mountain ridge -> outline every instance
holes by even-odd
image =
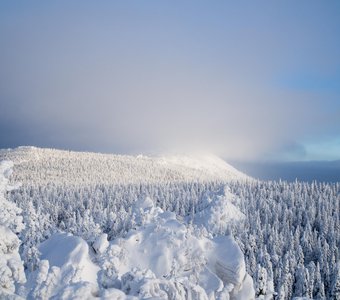
[[[218,157],[210,154],[175,154],[159,156],[108,154],[89,152],[80,152],[28,146],[23,146],[13,149],[0,149],[0,160],[10,160],[14,162],[14,166],[16,177],[14,180],[25,181],[39,181],[44,184],[57,181],[67,184],[90,184],[95,181],[97,183],[129,184],[142,183],[194,181],[206,182],[207,181],[219,181],[226,182],[236,180],[247,180],[251,178],[237,170]]]

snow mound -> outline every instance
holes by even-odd
[[[134,208],[135,229],[131,230],[126,236],[113,240],[100,258],[101,271],[99,276],[102,286],[108,289],[120,290],[127,296],[134,296],[138,299],[227,299],[232,296],[235,299],[254,299],[254,291],[251,278],[246,273],[243,255],[239,247],[231,236],[218,236],[214,238],[208,238],[202,229],[179,221],[174,213],[162,211],[160,208],[154,207],[149,198],[137,202]]]
[[[208,232],[214,235],[218,234],[222,234],[230,229],[234,226],[240,225],[245,219],[245,215],[244,215],[235,204],[240,200],[236,196],[225,190],[223,194],[219,195],[214,193],[213,197],[207,197],[203,199],[199,206],[200,211],[194,215],[194,223],[198,226],[202,226],[207,229]]]
[[[232,236],[212,235],[208,233],[203,221],[198,225],[179,220],[174,213],[165,211],[154,205],[152,200],[146,197],[137,201],[132,208],[132,229],[124,235],[109,242],[106,234],[100,235],[92,244],[92,255],[87,243],[82,238],[64,233],[58,233],[53,235],[39,246],[41,260],[38,270],[32,273],[27,287],[27,299],[90,299],[94,298],[109,299],[174,299],[178,300],[185,299],[201,300],[216,299],[254,299],[253,281],[246,272],[244,257],[239,247]],[[201,220],[207,215],[202,211]]]
[[[87,243],[83,239],[65,233],[53,234],[47,241],[45,241],[40,245],[39,250],[41,253],[40,259],[49,261],[50,266],[55,266],[61,269],[61,273],[68,273],[68,277],[72,274],[72,276],[76,277],[77,281],[86,281],[96,283],[97,279],[96,274],[99,268],[91,262],[89,255],[89,248]]]
[[[53,235],[47,240],[41,244],[39,248],[41,261],[38,270],[30,276],[29,290],[28,299],[34,299],[38,298],[47,299],[85,299],[94,297],[98,294],[97,275],[99,268],[90,259],[88,244],[82,239],[73,235],[64,233],[58,233]]]

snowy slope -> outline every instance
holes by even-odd
[[[80,237],[55,229],[53,234],[44,241],[36,244],[38,248],[38,259],[33,269],[27,268],[24,275],[22,262],[18,251],[19,239],[10,229],[15,218],[21,223],[20,210],[12,203],[8,202],[1,194],[9,190],[8,177],[12,172],[12,163],[7,161],[0,164],[0,201],[3,207],[8,208],[8,212],[1,212],[2,221],[7,214],[12,214],[14,218],[6,223],[0,223],[0,251],[0,296],[21,296],[27,299],[158,299],[198,300],[221,299],[254,299],[255,292],[252,279],[247,273],[243,253],[231,235],[221,235],[218,230],[224,227],[228,221],[242,222],[245,216],[233,206],[234,196],[225,190],[224,195],[217,195],[215,199],[208,199],[202,204],[198,218],[179,218],[175,213],[162,210],[148,197],[135,201],[131,208],[131,217],[124,221],[131,224],[125,234],[108,241],[106,233],[98,233],[96,240],[92,242],[87,241]],[[27,218],[28,211],[23,211],[25,230],[31,231],[30,219]],[[19,235],[24,242],[28,235]],[[229,211],[233,212],[233,216],[229,216]],[[210,227],[213,222],[217,227]]]
[[[339,210],[340,184],[312,183],[260,182],[249,179],[218,158],[210,155],[167,155],[162,157],[120,156],[23,147],[11,150],[0,150],[0,176],[0,299],[15,294],[28,299],[85,299],[89,298],[112,299],[172,299],[254,299],[254,293],[258,299],[272,299],[275,291],[280,299],[287,300],[304,296],[315,299],[335,299],[339,294],[340,265],[339,260]],[[234,234],[236,243],[230,234]]]
[[[0,160],[10,160],[14,162],[14,167],[15,175],[13,179],[24,184],[28,182],[38,182],[43,185],[52,182],[58,184],[77,185],[100,184],[152,183],[173,182],[189,182],[194,181],[205,182],[218,181],[227,182],[233,180],[247,180],[249,177],[234,168],[218,157],[211,155],[170,155],[166,156],[152,157],[141,155],[136,156],[103,154],[95,153],[62,151],[53,149],[44,149],[32,147],[21,147],[14,149],[0,150]]]

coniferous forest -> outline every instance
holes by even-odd
[[[213,197],[228,187],[232,193],[239,197],[238,205],[246,216],[244,225],[232,227],[235,236],[245,255],[247,268],[255,283],[257,295],[266,295],[272,288],[277,294],[277,299],[290,299],[294,296],[303,296],[319,299],[334,299],[340,293],[340,267],[339,263],[340,231],[339,206],[340,201],[340,184],[314,183],[260,182],[224,184],[220,182],[200,183],[176,183],[144,185],[95,185],[91,187],[66,187],[51,184],[47,186],[30,185],[11,192],[10,199],[27,213],[26,218],[29,225],[22,234],[24,245],[22,251],[26,267],[34,269],[35,265],[35,245],[45,239],[58,228],[82,237],[90,243],[94,241],[98,233],[105,232],[111,238],[121,235],[133,226],[131,219],[131,204],[137,199],[148,196],[163,209],[173,211],[184,217],[199,209],[199,203],[206,197]]]
[[[7,195],[9,200],[24,212],[23,223],[27,226],[18,233],[22,243],[19,250],[26,270],[34,271],[39,266],[39,256],[38,245],[57,231],[68,232],[83,238],[91,246],[102,233],[107,234],[109,241],[124,235],[137,225],[133,213],[133,204],[140,199],[151,198],[155,206],[164,210],[173,212],[181,218],[192,220],[198,218],[206,203],[223,195],[230,198],[232,202],[244,215],[241,221],[229,222],[227,226],[223,226],[222,217],[216,220],[214,232],[222,235],[233,234],[245,257],[247,272],[253,278],[256,295],[259,299],[291,299],[295,297],[306,297],[312,299],[339,299],[340,295],[340,221],[339,217],[340,183],[299,182],[243,180],[226,182],[221,180],[197,181],[163,180],[159,182],[129,183],[96,183],[96,178],[87,178],[93,184],[82,184],[78,177],[73,184],[67,184],[58,178],[58,171],[53,170],[56,181],[44,182],[26,180],[21,186],[13,189]],[[40,173],[41,179],[51,175],[46,167],[46,174]],[[21,175],[13,176],[12,181],[16,183]]]

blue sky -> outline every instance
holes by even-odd
[[[340,1],[216,1],[212,2],[204,1],[58,1],[52,2],[0,1],[0,148],[25,145],[120,153],[143,153],[171,151],[212,151],[228,159],[245,160],[335,160],[340,158]]]

